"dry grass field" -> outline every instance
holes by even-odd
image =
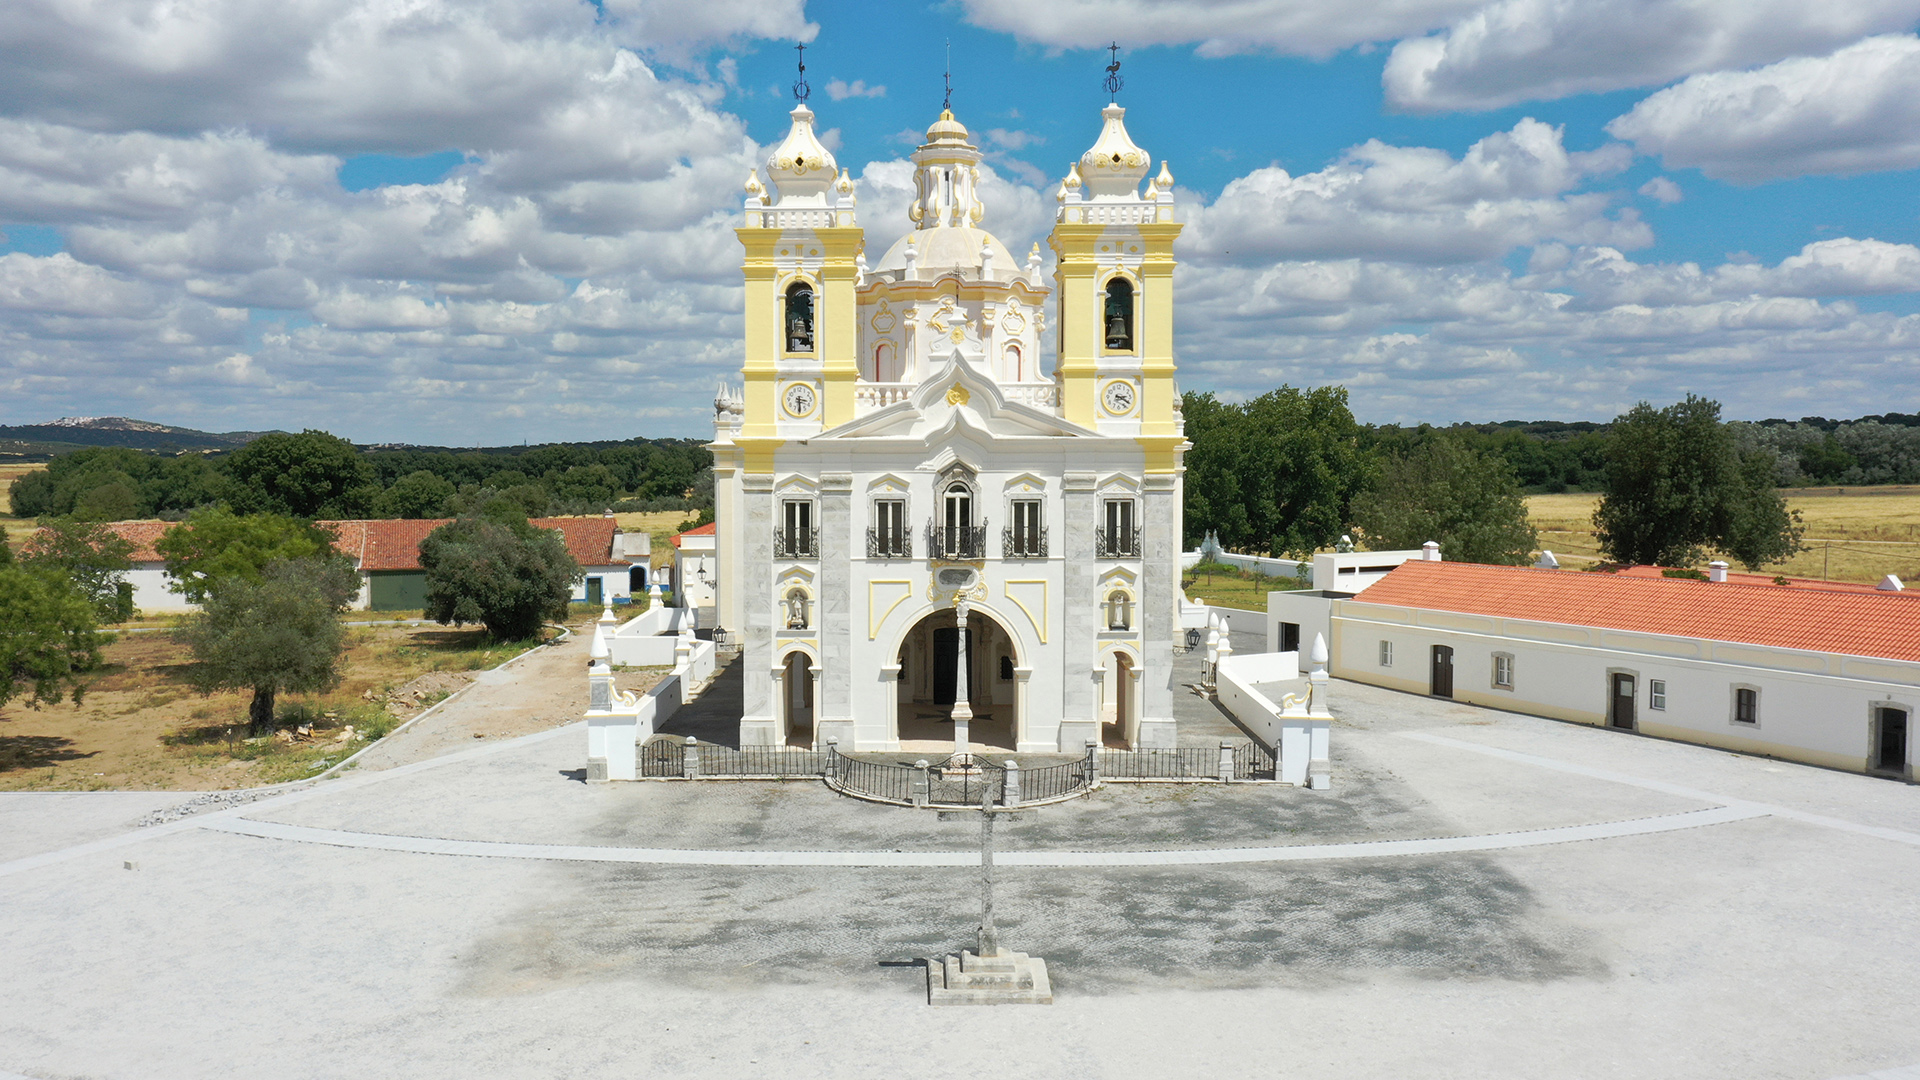
[[[616,513],[615,517],[621,529],[627,532],[647,532],[652,538],[650,562],[652,569],[671,564],[673,552],[671,537],[676,534],[681,523],[696,516],[698,512],[680,511]]]
[[[1765,570],[1790,576],[1874,583],[1891,572],[1905,581],[1920,580],[1920,486],[1898,485],[1874,487],[1784,489],[1789,507],[1801,512],[1809,550]],[[1591,528],[1591,515],[1600,498],[1597,494],[1530,495],[1527,500],[1530,517],[1540,533],[1540,546],[1553,551],[1564,566],[1581,567],[1599,559]]]
[[[93,675],[83,700],[35,709],[18,700],[0,708],[0,790],[202,790],[235,788],[302,778],[340,760],[470,680],[469,671],[495,666],[524,649],[527,643],[495,643],[482,631],[425,626],[359,625],[350,629],[344,682],[326,695],[283,695],[278,706],[284,735],[248,740],[245,729],[249,693],[197,694],[186,681],[191,654],[170,632],[123,634],[103,651],[105,667]],[[311,735],[296,738],[291,725],[310,724]]]
[[[13,518],[10,513],[11,506],[8,496],[12,483],[22,475],[46,467],[41,463],[0,462],[0,529],[4,529],[4,539],[16,549],[35,528],[34,521]]]

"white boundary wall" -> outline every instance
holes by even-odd
[[[642,695],[612,692],[605,709],[591,709],[586,713],[588,744],[588,777],[589,781],[638,780],[638,750],[688,699],[689,689],[701,687],[714,674],[717,650],[712,642],[683,638],[666,639],[681,642],[680,659],[672,673]]]
[[[683,628],[695,628],[697,617],[693,609],[656,605],[621,625],[607,637],[612,663],[630,667],[665,666],[675,663],[675,650],[677,638]]]
[[[1318,672],[1303,678],[1299,672],[1297,652],[1228,655],[1219,665],[1216,675],[1216,699],[1246,728],[1277,751],[1277,780],[1319,790],[1330,787],[1330,721],[1326,673]],[[1277,686],[1287,691],[1278,705],[1257,688]]]

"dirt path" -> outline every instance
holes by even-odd
[[[574,722],[584,714],[587,703],[586,663],[592,627],[590,623],[574,627],[574,633],[559,643],[546,645],[497,669],[480,672],[468,688],[413,725],[370,748],[353,766],[354,771],[381,771],[476,745],[479,740],[525,735]],[[632,674],[619,680],[621,689],[635,689],[641,680]]]

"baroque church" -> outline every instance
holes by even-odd
[[[823,746],[832,738],[845,750],[1081,751],[1089,741],[1128,747],[1174,746],[1172,655],[1178,620],[1184,438],[1173,351],[1174,181],[1165,163],[1150,180],[1150,156],[1130,139],[1117,103],[1104,108],[1098,137],[1062,180],[1049,243],[1056,258],[1051,283],[1043,278],[1038,244],[1020,261],[987,229],[978,168],[982,155],[949,108],[929,128],[917,152],[911,231],[875,262],[866,251],[853,182],[815,135],[814,115],[802,101],[761,173],[749,174],[739,238],[745,250],[745,354],[742,385],[723,387],[715,403],[717,622],[740,644],[744,679],[740,745]],[[1051,364],[1040,352],[1051,328]]]

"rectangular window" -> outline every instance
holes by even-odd
[[[899,558],[910,557],[911,553],[908,549],[908,536],[905,524],[905,503],[900,500],[878,500],[873,505],[873,524],[869,533],[869,557],[880,558]]]
[[[1393,662],[1393,646],[1391,641],[1381,640],[1379,644],[1379,664],[1383,667],[1391,667]]]
[[[1665,711],[1666,707],[1666,685],[1664,680],[1649,680],[1649,709]]]
[[[1006,558],[1037,558],[1046,556],[1045,528],[1043,522],[1043,503],[1039,500],[1014,500],[1011,505],[1012,521],[1006,536]]]
[[[1130,499],[1110,499],[1104,503],[1104,527],[1096,531],[1100,557],[1115,558],[1137,558],[1140,554],[1140,535],[1135,523],[1134,501]]]
[[[1738,687],[1734,689],[1734,722],[1746,724],[1757,724],[1757,713],[1758,691],[1752,688]]]
[[[813,524],[813,505],[811,501],[794,500],[783,502],[781,523],[776,535],[776,558],[817,558],[817,532]]]
[[[1494,655],[1494,662],[1493,687],[1512,690],[1513,686],[1513,666],[1514,658],[1508,654],[1501,653]]]

